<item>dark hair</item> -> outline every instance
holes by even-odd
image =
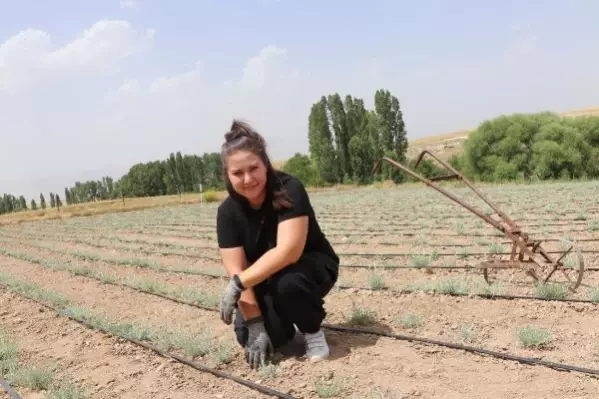
[[[292,207],[290,200],[286,198],[271,162],[266,151],[267,146],[264,138],[247,123],[234,119],[230,129],[224,136],[225,140],[221,147],[221,158],[226,186],[230,196],[238,200],[246,201],[246,199],[235,192],[228,177],[226,159],[229,155],[237,151],[249,151],[255,154],[262,160],[265,165],[267,170],[266,189],[266,194],[265,201],[271,200],[274,209],[278,210],[284,207]]]

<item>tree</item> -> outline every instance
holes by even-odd
[[[285,164],[282,168],[282,170],[296,177],[305,185],[316,186],[322,184],[316,167],[308,155],[297,153],[295,153]]]
[[[332,137],[328,122],[327,111],[327,102],[326,97],[322,96],[320,101],[316,103],[312,106],[309,118],[309,131],[308,133],[310,154],[323,181],[327,183],[336,183],[340,181],[338,157],[332,142]]]

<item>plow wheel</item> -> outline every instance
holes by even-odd
[[[571,241],[561,237],[553,239],[560,242],[565,246],[564,251],[553,255],[553,257],[538,246],[533,249],[534,259],[527,258],[525,261],[523,256],[519,256],[518,260],[494,260],[482,262],[478,267],[483,269],[483,275],[486,282],[491,286],[493,279],[491,276],[493,270],[505,270],[509,269],[519,273],[523,272],[534,280],[535,284],[542,283],[552,282],[566,285],[572,293],[581,285],[585,266],[584,259],[579,245]]]
[[[515,273],[521,273],[523,272],[533,279],[536,283],[540,280],[534,270],[536,265],[532,262],[503,260],[495,260],[491,261],[486,261],[481,263],[478,267],[483,269],[483,276],[487,284],[492,285],[494,279],[491,275],[493,271],[508,270],[512,270],[512,276],[509,280],[513,279]]]
[[[564,238],[559,237],[555,239],[559,241],[566,247],[562,253],[556,255],[557,264],[553,266],[549,265],[544,269],[548,269],[547,275],[542,279],[545,284],[549,281],[567,285],[570,291],[574,292],[581,284],[583,278],[585,265],[584,258],[579,245],[574,242]]]

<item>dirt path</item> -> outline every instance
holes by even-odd
[[[26,362],[39,366],[43,364],[56,365],[62,377],[66,377],[77,385],[85,387],[89,398],[107,399],[118,398],[230,398],[236,397],[261,398],[270,397],[230,381],[197,371],[174,361],[160,357],[153,352],[136,346],[123,340],[111,337],[99,332],[94,331],[44,308],[33,302],[0,288],[0,308],[3,309],[0,319],[2,326],[16,338],[22,355]],[[16,388],[23,398],[40,398],[43,396]]]

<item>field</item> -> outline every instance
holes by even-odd
[[[566,237],[578,241],[588,268],[575,294],[563,289],[563,276],[555,274],[556,285],[537,285],[521,270],[498,272],[489,286],[478,269],[468,268],[492,257],[506,257],[510,248],[504,235],[433,189],[416,184],[392,188],[373,187],[310,194],[321,225],[341,257],[340,280],[326,299],[328,339],[333,352],[330,360],[312,365],[304,362],[294,346],[261,371],[250,370],[229,326],[222,324],[216,311],[225,282],[215,242],[215,211],[218,203],[196,203],[0,226],[0,369],[20,396],[38,398],[45,390],[57,392],[61,385],[82,388],[90,398],[249,398],[276,397],[255,390],[254,382],[282,393],[279,397],[308,398],[330,397],[349,398],[596,398],[599,369],[599,268],[599,181],[526,185],[479,186],[482,191],[534,238]],[[447,183],[443,186],[488,214],[488,208],[467,189]],[[554,369],[541,362],[553,362],[590,369],[574,371]],[[481,353],[474,347],[527,359],[509,359]],[[388,336],[346,331],[347,326],[384,332]],[[550,240],[542,244],[547,251],[563,251],[561,243]],[[574,267],[575,259],[568,254],[564,264]],[[182,358],[192,361],[198,369],[180,363]],[[166,351],[179,357],[164,357],[157,351]],[[156,351],[141,347],[137,343],[151,344]]]

